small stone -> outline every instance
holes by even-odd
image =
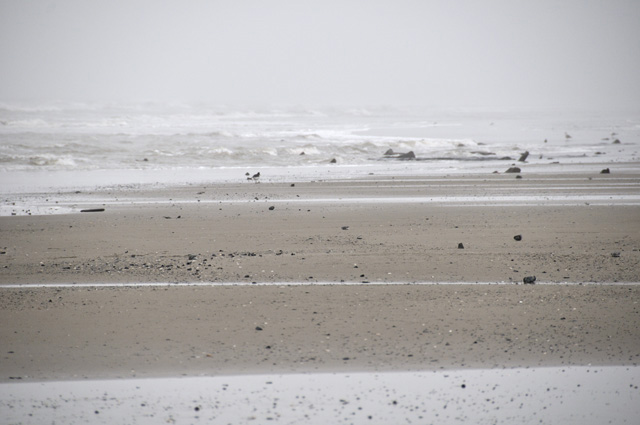
[[[529,152],[528,151],[524,151],[526,152],[522,153],[518,160],[520,162],[525,162],[528,156],[529,156]]]
[[[620,144],[621,142],[620,140],[616,138],[612,143],[613,144]]]
[[[334,164],[337,163],[337,160],[334,158],[330,160],[330,163]]]
[[[255,330],[258,331],[262,331],[263,329],[262,327],[258,326],[256,326]]]
[[[515,235],[514,238],[514,240],[519,241],[523,240],[522,239],[522,236],[520,235]]]
[[[463,243],[459,243],[458,245],[458,249],[464,249],[464,247]]]
[[[608,168],[601,170],[600,174],[610,174],[610,169]]]
[[[348,230],[349,228],[349,226],[342,226],[341,229],[344,230]]]
[[[524,276],[523,283],[526,284],[534,284],[536,280],[536,276],[526,276],[525,278]]]
[[[619,252],[612,252],[611,255],[611,257],[618,258],[620,257],[621,253]]]
[[[275,208],[275,206],[270,206],[269,209],[271,211],[273,211]]]
[[[520,173],[521,171],[522,170],[518,167],[511,167],[504,172],[509,173]]]
[[[522,176],[518,174],[518,176],[517,174],[515,178],[518,179],[522,179]]]

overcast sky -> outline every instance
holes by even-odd
[[[0,0],[0,101],[167,101],[249,105],[281,104],[334,105],[521,106],[583,106],[640,105],[640,0],[586,0],[358,1],[250,1],[72,0],[46,1]]]

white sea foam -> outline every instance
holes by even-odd
[[[102,171],[105,185],[135,171],[158,171],[210,169],[213,173],[226,168],[253,169],[267,167],[283,168],[297,167],[298,172],[313,174],[312,168],[327,166],[336,158],[336,166],[375,167],[405,174],[432,174],[444,172],[472,172],[502,169],[517,160],[521,153],[530,151],[526,166],[551,164],[640,163],[640,114],[634,112],[592,113],[569,111],[519,111],[356,108],[312,110],[300,108],[256,110],[235,110],[223,107],[145,104],[137,105],[36,105],[15,107],[0,104],[0,170],[7,179],[15,181],[12,172],[34,172],[43,183],[50,181],[50,172]],[[397,152],[413,151],[418,158],[414,161],[381,160],[387,148]]]

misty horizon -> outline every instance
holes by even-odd
[[[495,1],[483,2],[406,1],[398,2],[188,2],[89,2],[77,1],[26,2],[0,1],[0,53],[4,60],[0,72],[0,102],[166,102],[226,105],[297,105],[332,106],[354,105],[459,107],[568,107],[611,108],[640,106],[640,2],[618,0],[609,2],[564,1],[522,2]]]

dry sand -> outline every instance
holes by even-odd
[[[527,177],[516,181],[512,176],[405,179],[367,177],[361,181],[245,184],[51,195],[48,201],[79,208],[105,208],[105,212],[0,218],[0,285],[46,283],[171,282],[243,282],[245,286],[18,288],[1,288],[0,309],[2,352],[0,380],[30,380],[329,371],[418,370],[575,365],[637,365],[640,355],[640,287],[612,282],[640,282],[640,205],[637,200],[640,177],[628,174],[624,176]],[[463,285],[382,285],[386,282],[469,282]],[[537,285],[517,285],[525,276],[537,276]],[[477,285],[472,282],[507,282],[503,285]],[[539,282],[598,283],[546,285]],[[281,283],[272,287],[250,283]],[[309,286],[288,286],[303,281]]]

